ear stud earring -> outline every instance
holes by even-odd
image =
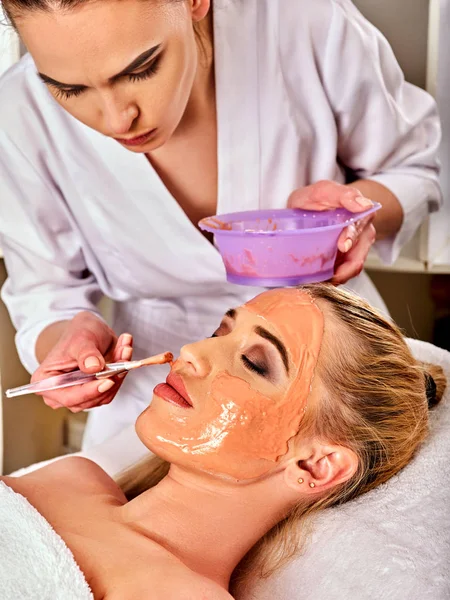
[[[315,484],[316,483],[313,482],[309,483],[309,486],[312,488],[316,487],[315,486]]]
[[[299,484],[302,484],[304,481],[304,479],[302,478],[300,478],[297,480]]]

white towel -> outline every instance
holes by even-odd
[[[304,552],[270,578],[256,583],[251,590],[237,596],[237,600],[450,600],[450,464],[450,353],[423,342],[407,340],[416,359],[440,365],[444,368],[449,384],[442,403],[431,412],[431,435],[411,463],[390,481],[359,498],[340,507],[324,511],[316,520]]]
[[[4,483],[0,481],[0,600],[93,600],[93,595],[71,552],[62,539],[39,512],[22,496],[15,492]]]

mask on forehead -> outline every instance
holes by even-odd
[[[239,480],[252,479],[263,476],[271,471],[280,457],[284,456],[288,450],[288,441],[298,433],[309,395],[323,335],[323,314],[307,293],[294,289],[267,291],[241,307],[265,320],[284,343],[288,352],[291,381],[289,388],[270,398],[255,390],[244,380],[225,371],[219,373],[212,382],[206,401],[201,423],[195,424],[186,419],[185,424],[180,422],[180,437],[169,442],[184,453],[190,455],[190,463],[203,470],[232,477]]]

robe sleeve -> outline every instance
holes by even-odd
[[[356,178],[374,180],[387,187],[398,198],[404,213],[402,226],[395,235],[376,242],[375,247],[381,259],[389,264],[396,260],[402,248],[411,238],[429,214],[439,209],[442,199],[439,183],[439,162],[437,157],[441,134],[440,124],[435,101],[427,92],[406,82],[390,45],[381,33],[367,21],[349,0],[316,0],[309,4],[309,14],[289,14],[286,10],[280,11],[280,28],[279,36],[281,47],[289,42],[291,53],[289,69],[291,88],[295,90],[295,77],[305,77],[300,71],[296,75],[292,67],[293,31],[293,23],[309,20],[308,33],[316,66],[336,124],[338,161]]]
[[[45,171],[34,167],[7,136],[0,136],[0,247],[3,253],[8,275],[1,293],[17,332],[16,343],[19,356],[25,368],[31,373],[37,368],[38,362],[35,353],[36,342],[43,329],[54,322],[71,319],[80,311],[91,311],[100,317],[97,307],[101,292],[96,280],[88,270],[83,254],[81,239],[73,223],[69,212],[55,185],[45,178]]]

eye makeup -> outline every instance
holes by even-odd
[[[246,367],[247,368],[252,371],[264,377],[268,376],[268,369],[266,365],[261,365],[257,363],[250,360],[247,356],[243,354],[241,357],[242,361]]]
[[[126,76],[131,82],[135,82],[147,79],[156,74],[159,68],[161,60],[161,54],[154,58],[150,63],[144,70],[134,73],[130,73]]]

